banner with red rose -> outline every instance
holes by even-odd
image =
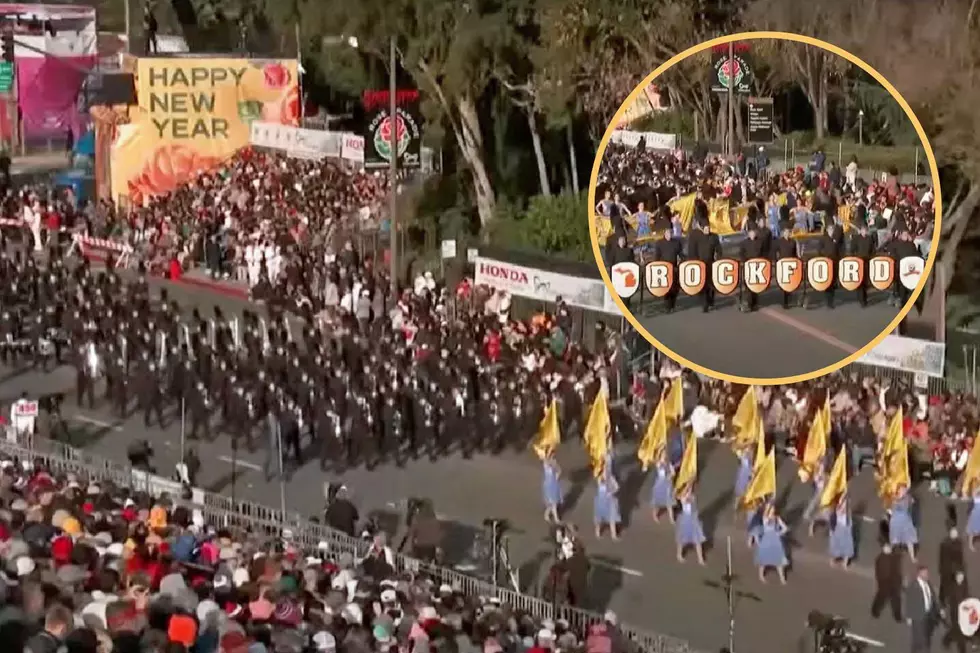
[[[125,197],[138,205],[148,197],[170,191],[204,171],[219,165],[249,143],[252,121],[297,126],[300,116],[300,97],[296,60],[161,58],[139,58],[136,68],[137,106],[130,107],[130,123],[120,126],[112,147],[111,165],[112,193],[115,198]]]
[[[364,165],[366,169],[387,167],[390,163],[392,155],[396,152],[399,168],[418,169],[421,165],[421,127],[422,123],[419,92],[413,88],[396,91],[396,115],[393,121],[390,116],[390,93],[386,90],[364,91],[362,101],[365,112],[364,145]]]

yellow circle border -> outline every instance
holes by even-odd
[[[933,150],[920,122],[903,96],[885,77],[861,58],[831,43],[811,37],[788,32],[772,31],[755,31],[726,35],[703,42],[680,52],[658,67],[638,84],[623,102],[612,118],[600,142],[591,172],[588,196],[588,214],[590,237],[593,253],[603,282],[623,316],[637,332],[655,347],[678,363],[711,378],[738,384],[766,386],[800,383],[829,374],[859,360],[894,330],[910,311],[923,290],[934,265],[941,233],[942,201],[938,168]],[[598,239],[595,213],[597,180],[602,160],[616,126],[625,116],[627,110],[649,84],[674,66],[691,56],[714,47],[732,42],[763,39],[787,40],[817,47],[842,57],[871,75],[899,104],[911,122],[921,142],[929,167],[934,195],[935,227],[922,278],[906,303],[883,331],[866,345],[838,362],[815,371],[787,377],[757,378],[745,377],[717,372],[689,360],[673,351],[658,340],[645,328],[627,307],[615,289],[604,264]]]

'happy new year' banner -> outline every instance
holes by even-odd
[[[142,203],[145,198],[170,191],[204,171],[215,167],[249,143],[251,123],[256,120],[287,125],[299,124],[300,102],[296,62],[292,60],[208,59],[184,58],[142,58],[138,60],[136,80],[138,106],[130,109],[130,123],[120,126],[112,148],[112,188],[114,197],[126,196],[134,203]]]

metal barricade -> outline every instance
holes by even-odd
[[[199,512],[206,523],[242,533],[287,540],[307,550],[316,550],[325,546],[332,556],[348,552],[357,559],[367,554],[369,543],[310,521],[299,513],[285,512],[263,505],[241,500],[233,502],[229,497],[200,490],[194,490],[195,501],[184,501],[179,497],[171,497],[175,501]],[[45,438],[32,437],[22,443],[0,438],[0,454],[41,465],[55,475],[74,474],[89,482],[109,481],[120,486],[152,491],[148,479],[143,487],[139,487],[139,479],[147,479],[147,475],[130,467]],[[450,569],[426,563],[402,554],[395,554],[395,570],[425,575],[470,596],[494,597],[518,610],[542,619],[565,619],[573,629],[583,633],[591,624],[603,623],[604,615],[590,611],[552,603],[533,596],[512,591]],[[687,642],[667,636],[649,632],[623,624],[617,627],[643,653],[696,653]]]

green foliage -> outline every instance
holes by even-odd
[[[630,129],[637,131],[646,131],[677,134],[686,139],[694,139],[694,121],[692,113],[681,109],[672,108],[667,110],[656,112],[641,118],[631,125]]]
[[[532,197],[525,208],[509,203],[502,203],[498,208],[498,215],[492,226],[490,241],[494,244],[514,249],[543,252],[573,261],[592,261],[592,254],[587,215],[587,194],[583,192],[576,195],[566,194],[551,196],[539,195]]]
[[[770,157],[783,158],[784,151],[790,159],[795,145],[796,162],[800,164],[808,160],[814,149],[821,146],[830,160],[837,161],[838,151],[841,152],[842,165],[846,166],[852,156],[856,157],[862,170],[887,171],[893,167],[903,174],[911,174],[915,171],[916,155],[916,146],[894,147],[871,145],[860,145],[854,141],[846,138],[826,138],[817,140],[813,131],[797,131],[786,135],[774,143],[769,149]],[[919,148],[918,162],[920,175],[926,171],[924,155]]]

